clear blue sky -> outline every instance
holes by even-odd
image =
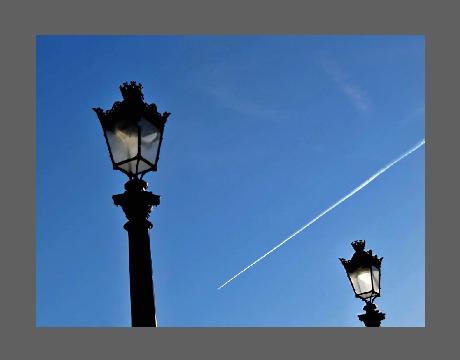
[[[362,238],[378,255],[383,256],[382,295],[375,303],[388,315],[382,326],[425,326],[425,150],[424,146],[221,290],[218,286],[353,189],[387,163],[401,155],[425,136],[425,87],[424,38],[420,36],[262,36],[141,36],[137,37],[39,36],[37,40],[37,71],[36,326],[130,326],[130,312],[127,233],[122,227],[126,220],[121,208],[113,206],[111,195],[123,192],[124,174],[112,170],[101,127],[92,107],[110,108],[113,102],[122,99],[118,87],[123,81],[141,81],[146,101],[156,103],[160,112],[170,111],[157,172],[146,175],[151,191],[161,196],[161,205],[152,212],[151,242],[158,326],[362,326],[357,317],[364,304],[355,298],[338,257],[352,256],[351,241]]]

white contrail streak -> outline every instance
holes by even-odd
[[[270,254],[311,225],[346,200],[355,194],[366,186],[389,169],[393,166],[418,149],[425,144],[425,139],[422,139],[420,142],[405,153],[379,170],[374,174],[357,187],[314,218],[302,227],[293,233],[288,237],[269,251],[260,257],[224,283],[218,287],[219,291],[221,289],[236,278],[247,270]]]

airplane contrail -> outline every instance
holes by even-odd
[[[218,287],[218,290],[222,289],[225,286],[247,270],[270,254],[311,225],[346,200],[355,194],[366,186],[389,169],[393,166],[418,149],[425,144],[425,139],[422,139],[419,143],[414,146],[402,155],[379,170],[373,175],[366,180],[349,193],[343,197],[303,226],[277,245],[232,277],[224,283]]]

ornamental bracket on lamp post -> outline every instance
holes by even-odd
[[[143,180],[134,178],[128,181],[125,185],[125,193],[114,195],[112,196],[115,206],[121,206],[128,220],[124,227],[127,229],[130,223],[139,222],[145,222],[145,225],[150,229],[152,228],[152,224],[148,220],[153,206],[158,206],[160,203],[160,196],[146,190],[149,185]]]
[[[385,314],[380,312],[375,304],[370,302],[366,302],[366,304],[363,309],[363,310],[367,311],[363,314],[358,315],[358,319],[364,323],[366,327],[380,327],[381,323],[385,318]]]

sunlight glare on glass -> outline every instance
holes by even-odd
[[[372,290],[372,286],[370,274],[368,270],[362,270],[357,274],[357,278],[361,294],[362,293],[367,292]]]
[[[126,145],[127,155],[128,153],[127,159],[131,158],[137,155],[138,151],[138,147],[137,143],[138,141],[138,137],[136,132],[125,132],[118,129],[116,129],[115,132],[115,136],[116,136]]]

